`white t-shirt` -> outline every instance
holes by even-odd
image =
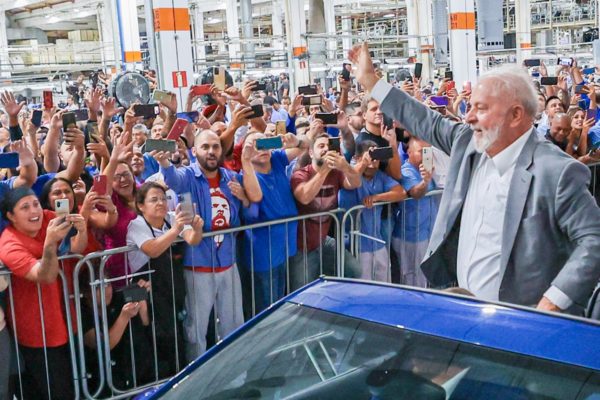
[[[139,250],[132,251],[128,253],[128,259],[129,267],[131,272],[136,272],[145,265],[147,264],[150,259],[141,249],[142,245],[148,241],[160,237],[170,229],[165,223],[161,229],[152,228],[154,232],[154,237],[148,225],[142,216],[136,216],[138,217],[129,223],[126,239],[126,243],[128,246],[133,245],[137,246]],[[167,215],[167,219],[172,226],[175,219],[175,214],[170,211]],[[192,227],[187,224],[179,235],[181,238],[182,232]]]

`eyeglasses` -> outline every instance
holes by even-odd
[[[115,180],[113,181],[118,181],[122,179],[131,179],[132,176],[130,172],[126,172],[119,174],[115,174],[113,179]]]
[[[165,197],[152,197],[147,199],[146,198],[146,202],[151,203],[149,204],[165,203],[167,202],[167,198]]]

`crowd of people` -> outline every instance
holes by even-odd
[[[74,398],[69,329],[84,339],[90,391],[99,382],[99,351],[108,342],[113,387],[121,390],[169,376],[206,351],[211,322],[221,338],[283,296],[324,274],[401,283],[418,287],[458,285],[479,297],[563,311],[584,302],[599,278],[595,249],[599,209],[587,191],[585,165],[600,160],[600,124],[596,124],[599,89],[594,82],[595,72],[584,74],[576,63],[558,68],[556,85],[541,85],[533,75],[548,76],[544,65],[532,72],[523,68],[494,72],[457,90],[451,77],[423,83],[417,75],[400,82],[385,83],[371,62],[366,45],[354,48],[350,54],[356,76],[339,75],[337,90],[310,84],[291,94],[287,77],[281,75],[279,91],[254,80],[220,89],[212,83],[205,96],[192,89],[185,100],[169,92],[158,101],[158,113],[142,115],[136,103],[125,109],[102,90],[107,76],[95,87],[77,91],[84,99],[71,98],[65,108],[43,108],[41,120],[9,91],[2,92],[0,121],[1,209],[0,260],[11,274],[9,299],[7,274],[0,275],[0,292],[4,293],[0,316],[0,399],[9,398],[18,389],[22,398]],[[341,251],[331,211],[360,206],[358,247],[352,254],[349,244]],[[69,254],[87,255],[124,246],[136,247],[75,270],[77,260]],[[88,119],[65,126],[65,116],[83,105]],[[15,358],[20,359],[22,385],[9,378]],[[67,324],[67,312],[81,315],[82,331]],[[246,230],[234,227],[281,221]],[[18,355],[10,351],[11,336],[18,345]],[[145,74],[157,91],[156,75]],[[443,197],[429,193],[445,188]],[[549,237],[535,239],[542,230]],[[72,296],[65,305],[64,291]]]

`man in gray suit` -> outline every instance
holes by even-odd
[[[457,283],[480,298],[533,306],[550,311],[568,310],[574,313],[585,304],[600,276],[600,211],[587,189],[591,174],[587,167],[569,156],[548,141],[539,139],[533,127],[537,106],[537,97],[528,75],[518,68],[496,70],[482,77],[473,90],[470,109],[463,124],[451,122],[376,76],[366,43],[353,47],[348,57],[357,65],[356,78],[381,105],[382,111],[400,122],[412,133],[450,155],[450,167],[439,211],[427,252],[421,267],[432,286],[441,287]]]

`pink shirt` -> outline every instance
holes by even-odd
[[[136,212],[130,209],[128,206],[115,191],[112,195],[112,200],[115,205],[118,212],[118,220],[116,225],[112,228],[105,231],[105,249],[111,249],[126,246],[126,238],[129,223],[137,217]],[[126,258],[122,253],[111,256],[107,261],[106,268],[107,275],[112,278],[122,276],[129,272],[126,265]],[[115,281],[112,286],[119,287],[125,286],[126,281]]]

